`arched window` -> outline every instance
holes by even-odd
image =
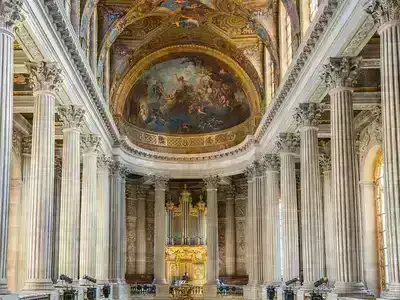
[[[375,195],[376,201],[377,219],[376,217],[377,225],[377,233],[379,252],[380,285],[381,291],[385,290],[387,286],[388,282],[389,275],[387,255],[387,236],[386,231],[387,227],[387,219],[385,207],[384,202],[384,168],[382,151],[380,151],[377,156],[376,164],[375,169],[375,176],[374,180],[375,184]]]

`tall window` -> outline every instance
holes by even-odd
[[[312,22],[315,16],[318,9],[318,4],[319,0],[309,0],[309,4],[310,18],[310,22]]]
[[[382,291],[386,289],[388,283],[389,275],[388,265],[387,244],[387,235],[386,231],[387,227],[387,218],[386,211],[384,203],[384,171],[383,156],[381,151],[377,157],[375,172],[375,192],[376,198],[377,220],[378,243],[379,251],[379,256],[380,278],[380,286]]]
[[[286,54],[287,66],[289,66],[292,60],[292,54],[293,56],[292,49],[292,34],[291,21],[290,16],[286,13],[285,29],[286,37]]]

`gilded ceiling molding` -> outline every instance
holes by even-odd
[[[243,89],[249,101],[251,108],[252,116],[260,115],[260,109],[261,97],[249,76],[238,63],[226,55],[216,50],[206,47],[198,45],[177,45],[164,48],[149,55],[140,60],[125,76],[120,85],[115,91],[115,95],[111,95],[112,102],[114,109],[114,114],[123,115],[123,113],[125,102],[131,89],[140,76],[156,62],[163,58],[175,53],[201,53],[212,57],[228,65],[231,69],[235,71],[234,75],[238,77],[239,81],[243,86]]]

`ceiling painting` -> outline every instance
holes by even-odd
[[[209,26],[214,26],[219,29],[219,34],[223,34],[228,35],[228,38],[234,38],[240,35],[254,35],[259,37],[265,44],[268,48],[274,59],[278,61],[275,38],[270,38],[275,36],[275,27],[265,29],[261,20],[267,18],[273,18],[273,7],[272,0],[258,0],[254,1],[246,0],[234,0],[230,1],[224,0],[140,0],[128,9],[124,8],[123,12],[114,11],[108,14],[108,19],[103,22],[103,27],[109,27],[104,35],[99,54],[97,73],[100,86],[104,85],[103,84],[104,75],[103,70],[107,52],[110,47],[119,37],[123,39],[135,35],[134,31],[128,28],[129,26],[148,16],[163,15],[167,15],[167,22],[170,26],[171,31],[174,27],[192,31],[188,35],[195,35],[192,30]],[[142,34],[139,38],[146,39],[145,34]],[[270,22],[272,25],[276,22]],[[119,2],[116,0],[111,2]]]
[[[172,134],[182,134],[207,133],[224,130],[236,126],[248,119],[251,115],[250,106],[242,87],[227,66],[207,55],[191,54],[186,54],[157,63],[148,70],[144,72],[134,85],[126,100],[124,112],[124,119],[141,128],[154,132]]]

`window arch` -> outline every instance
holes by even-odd
[[[386,232],[387,226],[387,218],[386,211],[384,203],[384,163],[383,159],[382,150],[380,150],[377,156],[375,168],[374,180],[375,186],[376,212],[377,231],[378,247],[379,269],[380,273],[380,285],[381,291],[385,290],[388,284],[389,274],[388,264],[387,245],[387,236]]]

